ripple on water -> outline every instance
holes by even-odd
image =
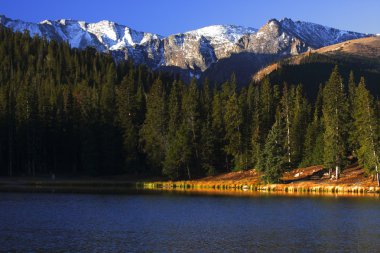
[[[24,251],[103,252],[111,251],[132,252],[242,252],[250,251],[261,252],[292,252],[296,251],[311,252],[343,252],[376,252],[380,246],[380,217],[378,213],[380,203],[378,198],[367,198],[295,197],[289,198],[272,195],[257,195],[253,197],[209,196],[200,195],[162,194],[91,195],[79,194],[50,194],[0,193],[0,251]]]

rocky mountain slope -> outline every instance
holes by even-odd
[[[31,36],[42,36],[59,41],[67,41],[72,47],[79,48],[93,47],[102,52],[109,52],[119,59],[133,59],[135,63],[145,64],[154,69],[171,68],[184,71],[189,76],[199,76],[214,65],[218,64],[221,60],[229,58],[234,55],[249,54],[250,63],[253,67],[248,71],[256,71],[274,60],[302,53],[311,50],[352,39],[366,37],[371,35],[340,30],[306,22],[294,21],[290,19],[283,19],[279,21],[275,19],[270,20],[260,29],[229,25],[218,25],[206,27],[196,30],[164,37],[156,34],[136,31],[126,26],[108,21],[102,21],[95,23],[88,23],[81,21],[63,19],[54,21],[46,20],[39,23],[34,23],[11,19],[0,15],[0,24],[17,31],[29,30]],[[227,70],[227,75],[231,72]]]

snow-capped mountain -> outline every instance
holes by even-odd
[[[164,37],[156,34],[136,31],[126,26],[108,21],[102,21],[95,23],[88,23],[81,21],[63,19],[54,21],[46,20],[39,23],[34,23],[10,19],[4,16],[0,16],[0,24],[17,31],[28,30],[31,36],[44,36],[48,39],[53,39],[59,41],[66,41],[73,47],[82,49],[88,47],[93,47],[102,52],[109,52],[119,59],[133,59],[135,63],[145,64],[154,69],[169,67],[190,71],[190,75],[198,75],[206,70],[213,64],[234,54],[243,53],[252,53],[256,57],[272,55],[276,58],[281,58],[302,53],[306,51],[352,39],[366,37],[371,35],[340,30],[306,22],[295,21],[286,18],[279,21],[275,19],[270,20],[259,30],[252,28],[230,25],[217,25],[205,27],[200,29]],[[265,60],[260,59],[264,65]]]
[[[172,35],[162,39],[164,51],[164,58],[162,62],[164,66],[172,66],[184,69],[189,69],[193,72],[197,73],[206,70],[211,64],[216,62],[221,59],[231,56],[231,54],[239,52],[240,48],[238,42],[244,35],[254,33],[258,30],[251,28],[247,28],[239,26],[225,25],[215,25],[196,30],[178,34]]]
[[[17,31],[21,31],[28,30],[31,36],[37,35],[40,36],[44,36],[49,39],[54,39],[60,41],[68,41],[72,47],[79,48],[84,48],[90,46],[95,47],[98,51],[113,50],[119,50],[124,48],[143,44],[148,41],[156,39],[158,40],[162,38],[161,36],[149,33],[139,32],[122,25],[112,22],[104,20],[96,23],[88,23],[81,21],[62,19],[54,21],[49,20],[45,20],[39,23],[24,22],[24,21],[10,19],[0,15],[0,23],[7,27]]]
[[[186,32],[185,35],[193,36],[197,40],[201,40],[202,37],[209,41],[215,52],[215,54],[218,59],[227,57],[233,52],[237,50],[236,46],[238,42],[244,35],[253,34],[257,32],[257,29],[248,27],[248,28],[240,26],[228,25],[214,25],[192,31]]]
[[[315,49],[349,40],[370,36],[372,35],[341,30],[307,22],[296,21],[286,18],[279,21],[275,19],[269,20],[257,33],[244,36],[240,42],[243,48],[247,51],[264,54],[269,54],[296,55],[312,49]]]
[[[286,18],[280,21],[283,28],[286,32],[295,36],[308,43],[311,47],[316,48],[327,46],[332,44],[336,44],[348,40],[356,39],[367,36],[365,34],[348,31],[345,31],[316,24],[307,22],[296,21],[296,23],[290,19]]]

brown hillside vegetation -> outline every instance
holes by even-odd
[[[276,192],[299,192],[334,193],[369,193],[380,192],[380,189],[372,178],[365,175],[364,170],[356,164],[344,168],[339,179],[330,178],[327,171],[320,166],[315,166],[304,168],[300,168],[284,173],[281,184],[274,184],[266,185],[261,179],[261,175],[254,169],[245,171],[231,172],[190,181],[160,182],[150,183],[146,184],[146,188],[169,190],[203,191],[204,190],[221,191],[238,190],[249,190],[267,192],[267,191]]]
[[[291,65],[295,65],[299,64],[306,58],[311,55],[315,53],[325,55],[343,55],[356,56],[371,59],[378,59],[380,56],[380,36],[375,37],[371,37],[347,41],[340,43],[332,45],[291,57],[286,60],[287,64]],[[282,65],[276,62],[264,68],[259,71],[252,77],[253,81],[257,82],[261,80],[266,76],[282,67],[280,66]]]
[[[304,168],[300,168],[284,173],[282,180],[284,184],[303,184],[301,185],[310,184],[336,185],[355,186],[361,186],[365,187],[376,186],[376,181],[372,182],[372,178],[366,176],[363,169],[356,164],[351,166],[350,166],[343,170],[339,179],[337,180],[329,178],[328,173],[320,166],[315,166]],[[196,180],[193,182],[212,183],[216,182],[231,183],[239,183],[260,184],[260,174],[254,169],[251,170],[225,173]]]

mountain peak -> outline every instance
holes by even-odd
[[[52,25],[52,21],[50,20],[44,20],[38,23],[41,24],[45,24]]]
[[[267,24],[274,23],[279,23],[279,20],[275,18],[272,18],[268,20],[267,23]]]
[[[257,35],[258,38],[271,38],[279,36],[281,33],[281,24],[277,19],[273,18],[273,19],[268,20],[267,23],[258,30]]]
[[[262,28],[266,27],[277,28],[281,26],[281,22],[275,18],[273,18],[269,20],[268,21]]]

